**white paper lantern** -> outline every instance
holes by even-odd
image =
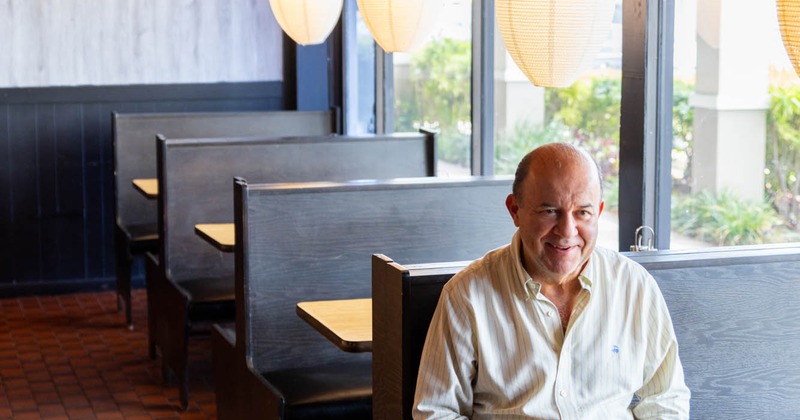
[[[800,0],[777,0],[777,8],[778,20],[784,46],[787,53],[797,74],[800,75]]]
[[[534,85],[545,87],[566,87],[572,84],[583,71],[591,64],[608,33],[614,12],[614,0],[495,0],[496,16],[498,28],[509,54],[517,65]]]
[[[308,45],[319,44],[325,41],[339,20],[343,5],[343,0],[270,0],[270,7],[277,21],[286,34],[297,43],[301,45]]]
[[[357,0],[359,10],[370,32],[378,44],[387,52],[405,52],[412,51],[420,46],[434,29],[438,20],[442,4],[441,0]]]

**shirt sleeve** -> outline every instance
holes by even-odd
[[[644,302],[645,306],[650,308],[645,313],[647,317],[648,331],[646,332],[648,349],[646,355],[644,376],[644,385],[636,394],[638,402],[632,410],[636,419],[689,419],[690,403],[690,391],[685,383],[682,365],[679,356],[677,340],[666,304],[656,284],[655,280],[650,277],[652,287],[648,297],[649,302]]]
[[[456,288],[448,284],[442,292],[428,331],[423,351],[417,380],[413,414],[413,419],[454,419],[467,418],[472,415],[473,395],[473,382],[476,370],[475,343],[471,310],[463,295],[459,294]]]

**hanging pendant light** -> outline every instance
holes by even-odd
[[[777,0],[777,10],[778,20],[784,46],[787,53],[797,74],[800,75],[800,0]]]
[[[414,50],[422,44],[435,27],[442,4],[441,0],[357,0],[358,8],[371,34],[385,52],[406,52]]]
[[[270,6],[273,13],[280,26],[292,40],[301,45],[312,45],[324,42],[337,23],[343,7],[343,0],[270,0]]]
[[[585,68],[591,64],[609,30],[614,10],[614,0],[495,0],[496,16],[499,32],[512,59],[534,85],[545,87],[565,87],[571,85]]]

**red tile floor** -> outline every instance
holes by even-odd
[[[177,387],[163,384],[160,374],[160,361],[148,358],[146,332],[146,298],[144,290],[134,290],[134,331],[125,328],[124,315],[117,312],[115,292],[108,292],[0,299],[0,419],[214,419],[216,415],[212,376],[210,337],[194,337],[190,343],[190,404],[186,412],[179,408]]]

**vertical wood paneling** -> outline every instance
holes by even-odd
[[[3,250],[0,262],[0,296],[92,289],[110,286],[115,276],[113,162],[111,111],[136,112],[282,110],[281,84],[276,82],[234,84],[129,86],[28,89],[0,89],[0,223]],[[135,267],[133,275],[141,282],[142,267]]]
[[[45,256],[45,261],[55,261],[56,270],[49,279],[86,279],[89,255],[86,246],[84,214],[84,144],[82,136],[82,114],[79,106],[72,104],[56,104],[53,108],[57,156],[58,187],[56,203],[56,214],[53,224],[56,231],[55,242],[58,246],[52,253]]]
[[[8,123],[10,119],[9,111],[9,107],[0,103],[0,221],[2,221],[0,232],[0,239],[2,239],[2,244],[0,244],[0,273],[7,273],[11,271],[11,242],[12,236],[10,228],[12,220],[11,213],[12,215],[13,198],[11,186],[11,149]]]
[[[56,191],[57,175],[57,164],[54,150],[56,141],[54,123],[54,108],[52,104],[36,105],[35,124],[36,128],[37,160],[37,187],[38,205],[39,255],[58,255],[56,238],[58,234],[58,226],[53,222],[57,219],[56,208],[57,195]],[[41,278],[54,278],[58,270],[57,263],[52,262],[45,264],[43,258],[40,263]]]
[[[103,151],[103,145],[100,139],[99,122],[99,105],[95,103],[82,104],[83,138],[85,146],[85,174],[84,178],[85,186],[85,219],[87,224],[96,228],[88,230],[88,235],[86,240],[87,252],[94,257],[96,263],[90,265],[87,274],[90,278],[101,278],[104,274],[103,266],[106,259],[105,244],[105,227],[103,223],[103,213],[105,209],[103,184],[104,178],[103,174],[104,170],[102,157]]]
[[[11,241],[12,246],[10,259],[12,270],[27,278],[41,278],[40,268],[41,256],[39,248],[41,232],[38,223],[39,218],[38,206],[39,198],[37,185],[38,177],[36,162],[37,156],[35,105],[23,105],[10,108],[9,126],[11,183],[12,199],[11,222],[10,228],[12,236]]]
[[[265,0],[0,0],[0,36],[3,52],[0,56],[0,87],[196,83],[259,81],[279,81],[282,76],[282,63],[278,58],[282,56],[282,33]]]

